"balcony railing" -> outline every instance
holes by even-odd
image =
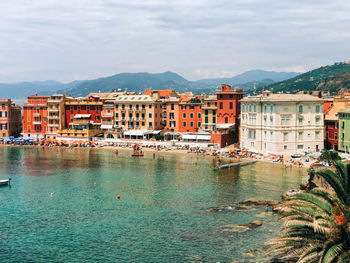
[[[48,115],[48,119],[59,119],[59,116],[55,115]]]
[[[59,112],[59,109],[48,109],[48,112]]]
[[[36,125],[41,125],[41,121],[33,121],[33,124]]]
[[[48,124],[49,127],[58,127],[60,125],[58,124]]]
[[[33,116],[36,117],[40,117],[40,113],[34,113]]]

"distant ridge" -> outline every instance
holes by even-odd
[[[283,80],[289,77],[297,75],[299,73],[287,72],[275,72],[259,70],[252,70],[230,78],[203,79],[198,81],[189,81],[178,74],[170,71],[162,73],[149,73],[145,72],[135,73],[122,73],[91,80],[74,81],[67,84],[61,83],[53,80],[15,83],[10,84],[4,83],[0,84],[0,97],[17,99],[21,98],[23,99],[30,95],[37,93],[44,95],[49,95],[55,93],[67,93],[73,96],[85,96],[91,92],[109,92],[118,89],[137,92],[142,92],[147,89],[173,89],[180,92],[191,91],[196,94],[205,93],[203,94],[215,93],[219,85],[223,83],[247,90],[254,87],[259,88],[263,86],[267,86],[277,81]]]

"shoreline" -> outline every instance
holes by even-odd
[[[96,150],[115,151],[128,152],[132,153],[133,149],[130,147],[113,146],[93,147],[73,147],[73,148],[57,146],[28,145],[6,145],[4,144],[0,146],[11,147],[39,148],[60,149],[73,149]],[[167,150],[161,149],[163,150],[157,150],[157,149],[145,147],[141,149],[146,153],[150,153],[164,155],[172,155],[179,156],[188,155],[192,157],[202,158],[209,159],[213,160],[218,157],[211,154],[198,154],[193,152],[189,152],[188,150],[175,149]],[[303,169],[307,170],[310,166],[308,165],[299,167],[298,165],[292,164],[283,165],[282,163],[278,162],[272,162],[271,160],[251,158],[240,158],[240,159],[224,156],[219,156],[224,162],[223,164],[240,162],[251,161],[255,161],[263,163],[267,163],[273,166],[276,166],[281,168],[290,169],[294,168]]]

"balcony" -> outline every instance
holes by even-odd
[[[41,121],[33,121],[33,124],[36,125],[41,125]]]
[[[59,109],[48,109],[48,112],[59,112]]]
[[[34,113],[33,116],[36,117],[40,117],[40,113]]]
[[[55,120],[59,119],[59,116],[55,115],[48,115],[48,119],[55,119]]]
[[[60,125],[58,124],[48,124],[48,127],[58,127]]]

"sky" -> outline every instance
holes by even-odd
[[[350,60],[350,1],[346,0],[197,0],[47,0],[12,0],[0,2],[0,82],[13,82],[43,80],[55,80],[65,82],[76,80],[92,79],[124,72],[164,72],[169,70],[177,73],[189,80],[195,80],[203,78],[230,77],[248,70],[256,69],[303,72],[336,62]]]

